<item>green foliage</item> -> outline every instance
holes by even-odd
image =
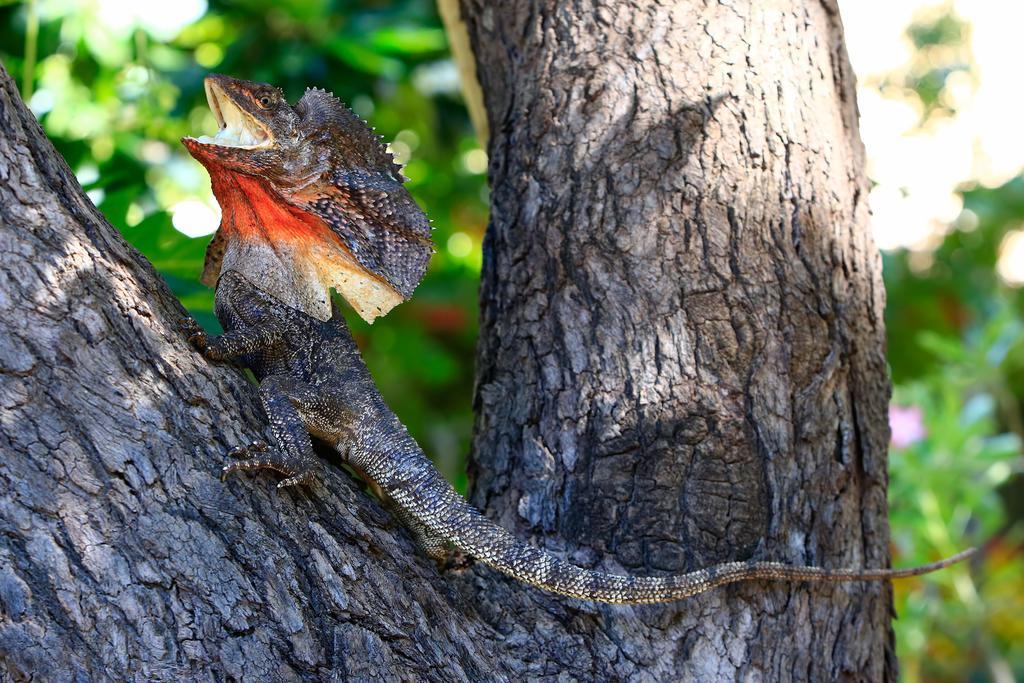
[[[898,647],[906,680],[963,680],[990,670],[1024,676],[1022,555],[1024,509],[1011,503],[1024,485],[1021,444],[1024,439],[1024,321],[1021,291],[1003,284],[995,268],[1006,233],[1024,220],[1024,177],[1017,177],[997,188],[972,187],[963,191],[964,211],[940,245],[930,254],[893,253],[885,255],[889,349],[895,383],[893,405],[912,407],[920,412],[926,437],[916,443],[893,450],[890,460],[891,525],[901,564],[914,564],[952,553],[967,545],[982,545],[987,550],[969,572],[956,568],[925,582],[897,585]]]
[[[1005,310],[960,344],[936,334],[922,334],[921,343],[940,359],[931,373],[895,388],[895,406],[912,406],[921,417],[925,435],[918,441],[893,450],[890,459],[890,521],[899,562],[903,565],[918,564],[953,554],[968,545],[986,545],[986,553],[972,568],[956,567],[924,580],[897,584],[896,591],[899,634],[898,649],[906,680],[962,680],[981,666],[1023,661],[1019,615],[1024,612],[1024,594],[1019,590],[1024,558],[1012,550],[1022,542],[1024,528],[1008,526],[1006,510],[998,491],[1022,473],[1021,435],[1007,431],[999,415],[1019,414],[1020,406],[1006,393],[999,368],[1014,340],[1021,338],[1022,322]]]
[[[1003,284],[996,270],[1000,248],[1009,229],[1024,221],[1024,176],[1019,176],[997,188],[973,187],[962,191],[964,211],[935,251],[925,255],[896,252],[884,255],[884,269],[889,297],[887,308],[887,324],[891,340],[889,354],[895,380],[899,382],[920,376],[941,362],[941,355],[928,345],[927,340],[944,339],[948,345],[960,346],[962,335],[975,334],[992,318],[1018,315],[1024,308],[1024,298],[1020,290]],[[1024,362],[1024,347],[1012,353],[1008,348],[998,372],[1009,375],[1018,372]]]
[[[888,304],[886,313],[889,355],[894,383],[893,410],[913,410],[920,418],[924,436],[917,442],[894,445],[890,460],[891,526],[899,564],[914,564],[950,554],[968,545],[984,546],[984,553],[967,568],[955,568],[925,580],[896,584],[898,650],[904,680],[1009,680],[1024,678],[1024,559],[1021,552],[1024,530],[1024,480],[1021,445],[1024,440],[1024,301],[1020,289],[1004,283],[996,269],[1009,234],[1024,223],[1024,174],[997,187],[971,186],[962,188],[963,211],[931,252],[896,252],[883,255]],[[883,92],[892,89],[921,103],[921,126],[957,113],[948,91],[955,79],[971,82],[969,27],[946,6],[919,18],[907,31],[916,51],[907,71],[880,84]],[[900,442],[901,425],[893,419],[894,442]]]
[[[177,144],[182,135],[213,132],[215,123],[205,103],[201,78],[210,70],[278,84],[293,101],[310,84],[333,90],[389,139],[410,180],[409,187],[436,224],[438,252],[416,296],[370,328],[352,315],[349,320],[385,397],[450,478],[464,485],[463,464],[472,422],[470,405],[480,244],[486,219],[485,155],[477,144],[456,88],[456,77],[432,0],[235,0],[140,2],[38,0],[38,5],[0,1],[0,55],[11,74],[26,74],[22,87],[50,137],[109,220],[152,261],[187,308],[209,328],[216,328],[210,291],[198,283],[207,237],[189,238],[175,228],[192,229],[180,202],[209,197],[207,175]],[[967,680],[1006,670],[1024,679],[1024,592],[1021,587],[1024,498],[1021,458],[1024,351],[1020,292],[1001,282],[994,267],[1008,230],[1024,223],[1024,175],[996,188],[964,188],[964,212],[932,254],[887,253],[884,264],[889,301],[887,318],[896,405],[915,408],[925,435],[892,451],[890,494],[896,562],[901,565],[926,562],[989,539],[984,556],[970,567],[897,584],[898,642],[907,680]],[[910,71],[879,85],[920,99],[923,120],[954,113],[945,94],[952,76],[971,74],[966,46],[968,28],[947,9],[915,23],[908,36],[918,50]]]
[[[1020,289],[1004,284],[996,268],[1007,234],[1024,223],[1024,175],[995,188],[972,186],[961,191],[964,210],[936,249],[929,253],[896,252],[884,255],[890,359],[895,386],[893,404],[919,410],[926,436],[915,444],[893,449],[890,459],[891,526],[901,564],[912,564],[947,555],[967,545],[984,546],[985,552],[968,571],[956,568],[926,581],[896,585],[898,647],[905,680],[963,680],[994,675],[1024,678],[1024,592],[1021,578],[1024,574],[1024,508],[1018,502],[1024,489],[1024,462],[1020,453],[1024,434],[1024,302]]]

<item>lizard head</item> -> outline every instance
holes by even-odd
[[[336,288],[365,319],[372,320],[410,296],[424,274],[433,249],[429,221],[405,188],[400,169],[378,136],[342,102],[323,89],[309,89],[293,107],[274,86],[212,74],[205,79],[206,98],[220,128],[214,136],[184,137],[182,143],[210,172],[214,192],[223,211],[221,227],[208,250],[203,282],[215,284],[222,260],[233,240],[264,240],[305,281],[316,278],[318,286]]]
[[[208,168],[271,177],[286,177],[285,169],[296,165],[296,156],[301,148],[299,141],[299,117],[278,88],[267,84],[252,82],[212,73],[204,82],[207,101],[218,125],[218,131],[214,136],[184,137],[183,142],[191,154]]]

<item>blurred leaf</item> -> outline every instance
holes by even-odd
[[[447,49],[447,43],[444,31],[439,28],[415,27],[391,27],[377,30],[370,35],[368,43],[373,50],[403,54],[434,53]]]
[[[151,263],[166,277],[171,276],[185,280],[198,281],[198,277],[201,272],[205,256],[205,248],[210,238],[189,238],[173,228],[169,214],[163,212],[157,212],[147,217],[136,226],[122,231],[126,238],[138,249],[149,256]]]
[[[959,45],[963,42],[966,32],[966,24],[951,11],[947,11],[932,19],[912,23],[908,29],[907,33],[914,45],[919,50],[935,46],[954,45]]]
[[[958,361],[963,361],[966,357],[964,348],[960,340],[950,337],[941,335],[928,331],[924,331],[917,336],[918,342],[923,349],[931,352],[941,360],[953,362]]]
[[[332,54],[354,68],[372,75],[384,76],[393,79],[400,77],[405,72],[402,62],[382,55],[368,48],[353,41],[343,38],[330,41],[328,45]]]

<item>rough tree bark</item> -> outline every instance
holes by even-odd
[[[477,369],[474,500],[511,528],[584,563],[616,571],[677,573],[716,562],[752,558],[834,566],[884,566],[888,563],[886,518],[887,382],[880,259],[869,235],[863,153],[858,131],[854,84],[835,0],[734,2],[654,0],[508,3],[462,0],[488,111],[492,217],[485,243]],[[709,680],[880,680],[894,677],[889,588],[883,585],[814,586],[757,584],[729,588],[669,608],[632,612],[608,611],[577,626],[593,639],[583,647],[595,671],[626,675],[643,669],[662,679],[674,674]]]
[[[865,228],[864,185],[852,85],[834,5],[747,7],[654,2],[501,4],[470,0],[463,5],[489,107],[494,212],[484,273],[475,499],[497,519],[583,564],[655,574],[745,556],[834,565],[885,564],[885,380],[879,265]],[[521,680],[525,678],[880,679],[893,675],[886,587],[741,585],[671,606],[632,608],[597,606],[547,596],[479,568],[442,576],[412,545],[407,534],[344,473],[336,469],[314,490],[276,492],[267,476],[218,481],[224,451],[261,434],[261,420],[253,388],[234,370],[209,365],[187,348],[174,326],[184,313],[151,268],[91,206],[0,68],[0,666],[3,679],[264,680]]]

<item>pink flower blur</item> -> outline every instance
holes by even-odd
[[[889,420],[891,431],[891,444],[897,448],[904,448],[920,441],[928,434],[923,422],[923,412],[919,407],[915,406],[904,407],[892,405],[889,408]]]

